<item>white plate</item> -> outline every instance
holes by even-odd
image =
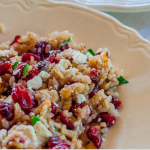
[[[77,3],[87,6],[91,8],[94,8],[102,11],[115,12],[139,12],[150,11],[150,0],[53,0],[51,1],[60,2],[70,2]]]
[[[19,34],[22,35],[28,31],[32,31],[39,34],[41,36],[47,36],[51,32],[56,30],[60,31],[67,30],[75,34],[75,40],[78,42],[84,42],[87,46],[87,48],[91,48],[95,51],[100,47],[108,47],[111,53],[111,58],[113,65],[118,67],[124,69],[124,76],[130,83],[117,87],[120,94],[119,98],[122,102],[122,105],[120,109],[120,116],[117,120],[115,125],[109,129],[105,138],[106,141],[102,143],[102,148],[150,148],[150,86],[150,43],[146,40],[141,37],[136,31],[130,28],[125,26],[115,19],[107,14],[84,7],[78,5],[62,4],[57,4],[46,1],[38,1],[34,2],[27,0],[0,0],[0,22],[6,26],[6,34],[0,34],[0,43],[8,40],[12,41],[15,36]]]

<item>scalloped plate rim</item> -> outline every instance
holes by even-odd
[[[81,8],[87,11],[91,11],[89,12],[94,13],[100,17],[99,15],[105,16],[106,17],[110,19],[115,23],[116,23],[120,26],[127,29],[128,30],[132,31],[133,33],[137,35],[138,38],[145,42],[147,42],[147,45],[148,43],[150,47],[150,42],[139,34],[138,31],[135,30],[135,29],[125,25],[118,20],[114,17],[104,12],[93,9],[95,8],[90,8],[87,6],[81,4],[70,2],[65,2],[63,1],[59,2],[61,1],[49,0],[27,0],[32,3],[33,2],[45,2],[43,1],[47,2],[47,1],[52,4],[61,5],[69,5],[75,8],[75,7],[77,8]],[[14,0],[14,1],[18,2],[17,1],[19,2],[21,0]]]
[[[70,5],[74,7],[80,7],[86,9],[88,11],[96,13],[97,15],[101,15],[105,16],[109,18],[113,21],[117,23],[119,23],[117,24],[127,29],[128,30],[129,30],[135,33],[139,38],[145,42],[147,42],[149,45],[150,47],[150,41],[149,41],[143,37],[138,33],[139,32],[134,29],[135,28],[128,27],[130,26],[125,25],[118,20],[114,17],[104,12],[93,9],[95,8],[90,8],[84,5],[79,4],[75,4],[71,2],[57,2],[54,0],[45,0],[51,2],[53,5],[53,3],[56,4],[61,5],[59,4],[66,5]],[[39,0],[37,1],[41,1],[43,0]],[[32,0],[35,1],[37,0]]]
[[[116,12],[141,12],[150,11],[150,2],[148,2],[148,4],[146,3],[143,4],[142,2],[141,5],[137,3],[136,3],[133,5],[128,4],[124,5],[120,3],[120,4],[116,2],[116,3],[115,5],[113,1],[105,2],[103,1],[95,3],[89,2],[84,2],[75,0],[71,0],[73,2],[71,3],[78,4],[79,4],[90,7],[94,9],[98,9],[102,11],[113,12],[111,11]],[[70,0],[62,1],[52,0],[52,1],[60,3],[58,2],[61,2],[68,3]]]

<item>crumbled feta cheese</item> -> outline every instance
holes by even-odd
[[[64,72],[65,70],[65,69],[62,65],[58,64],[54,66],[57,66],[60,71]]]
[[[61,64],[66,70],[70,65],[71,67],[71,64],[69,60],[65,59],[61,59],[59,62],[60,66]]]
[[[107,126],[105,122],[101,122],[100,125],[102,127],[106,127]]]
[[[39,75],[38,76],[42,78],[47,79],[50,77],[50,74],[45,71],[41,71]]]
[[[78,51],[74,51],[73,54],[73,59],[74,63],[78,64],[83,63],[85,63],[87,59],[87,56]]]
[[[84,95],[82,94],[78,94],[77,97],[77,103],[81,103],[85,101],[86,101],[86,99]]]
[[[92,58],[93,56],[91,53],[87,52],[86,55],[88,60]]]
[[[48,138],[48,137],[52,137],[52,133],[40,122],[42,121],[40,121],[36,122],[36,124],[34,125],[34,129],[39,136],[40,134],[40,136]]]
[[[1,50],[0,51],[0,57],[5,56],[5,52]]]
[[[30,88],[35,89],[39,89],[42,85],[42,78],[38,76],[35,76],[35,77],[27,82],[28,89],[30,86]]]
[[[56,90],[52,90],[48,92],[50,95],[53,102],[59,102],[60,100],[58,93]]]
[[[2,139],[0,140],[3,140],[7,135],[7,130],[5,129],[1,129],[0,132],[0,136]]]

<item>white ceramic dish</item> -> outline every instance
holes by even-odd
[[[150,1],[148,0],[50,0],[52,1],[61,3],[60,2],[64,3],[67,2],[71,2],[80,4],[88,6],[88,7],[97,9],[102,11],[115,12],[139,12],[150,11]]]
[[[122,102],[122,106],[119,111],[120,111],[120,116],[117,120],[116,124],[110,128],[106,135],[105,140],[102,145],[102,148],[150,148],[150,141],[149,143],[150,135],[150,108],[150,79],[149,81],[150,74],[150,43],[142,38],[136,31],[130,28],[123,25],[112,17],[103,13],[77,5],[63,4],[64,5],[41,0],[34,2],[27,0],[0,0],[0,22],[6,26],[6,34],[0,34],[0,43],[9,40],[13,40],[14,36],[20,34],[20,35],[24,34],[28,31],[32,31],[37,33],[41,36],[45,36],[49,33],[56,30],[60,31],[67,30],[75,34],[75,40],[78,42],[82,42],[86,43],[87,47],[91,48],[95,51],[100,47],[108,47],[111,53],[111,59],[113,64],[118,67],[124,69],[124,76],[130,83],[125,85],[119,86],[118,89],[120,96],[119,97]]]

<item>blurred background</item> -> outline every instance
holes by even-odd
[[[124,24],[130,27],[135,29],[145,38],[150,41],[150,0],[50,0],[53,1],[58,2],[62,2],[62,3],[67,1],[68,2],[79,4],[81,4],[90,8],[96,9],[96,10],[105,12],[106,13],[114,17]]]
[[[135,29],[145,38],[150,41],[150,11],[146,11],[148,12],[139,12],[127,13],[129,12],[125,13],[121,13],[111,12],[105,12],[113,16],[121,22],[126,25]]]

